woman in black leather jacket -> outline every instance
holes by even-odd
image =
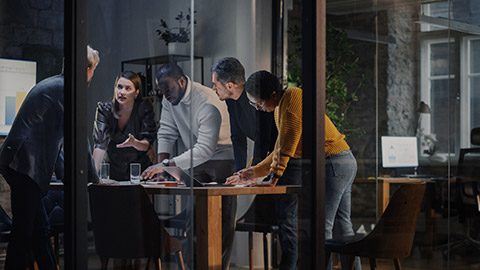
[[[130,177],[130,163],[140,163],[142,170],[151,165],[152,161],[147,154],[156,139],[157,128],[154,116],[153,106],[150,101],[142,99],[140,95],[141,83],[140,77],[135,73],[131,71],[125,71],[116,77],[113,100],[108,102],[99,102],[97,106],[97,110],[93,133],[94,147],[93,155],[97,171],[99,171],[100,165],[107,153],[107,160],[110,164],[110,178],[119,181],[128,181]]]

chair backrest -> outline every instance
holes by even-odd
[[[461,212],[468,209],[462,208],[466,205],[474,205],[478,209],[479,206],[476,197],[480,192],[478,182],[480,179],[480,148],[464,148],[460,149],[457,167],[457,200],[458,208]],[[480,145],[480,128],[472,128],[471,135],[471,145]]]
[[[366,244],[365,256],[388,259],[406,258],[410,255],[416,228],[417,221],[421,206],[426,184],[404,184],[395,192],[386,209],[372,232],[365,237]]]
[[[115,258],[135,258],[160,257],[163,243],[163,227],[155,212],[154,208],[144,188],[140,185],[117,185],[113,186],[103,185],[90,185],[89,191],[92,225],[97,253],[102,257]]]

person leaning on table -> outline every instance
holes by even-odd
[[[247,137],[254,141],[253,159],[251,165],[255,165],[262,160],[273,150],[275,141],[278,134],[274,120],[273,113],[257,110],[249,104],[246,92],[244,90],[245,82],[245,69],[238,59],[231,57],[224,57],[219,60],[211,67],[213,88],[219,99],[226,102],[228,109],[230,121],[231,138],[233,147],[235,162],[235,169],[238,170],[245,168],[247,161]]]
[[[35,260],[39,269],[57,269],[57,267],[50,243],[49,232],[50,228],[44,205],[42,201],[43,195],[48,189],[54,171],[56,176],[63,180],[64,172],[63,146],[64,142],[64,75],[62,74],[47,78],[35,85],[27,95],[15,118],[9,133],[0,151],[0,171],[11,188],[11,200],[13,219],[12,234],[8,245],[5,269],[10,270],[33,268]],[[99,61],[98,52],[87,45],[87,83],[91,80]],[[89,168],[89,175],[93,168]]]
[[[257,177],[263,177],[268,176],[263,183],[255,185],[265,186],[286,185],[301,185],[301,166],[300,159],[302,155],[302,89],[294,87],[283,90],[278,79],[268,71],[257,71],[248,78],[245,87],[250,104],[260,110],[274,113],[275,122],[278,129],[278,135],[273,152],[262,161],[255,166],[241,170],[226,180],[228,184],[254,184]],[[282,252],[280,269],[296,269],[298,254],[298,199],[296,194],[288,194],[275,197],[275,213],[279,227],[279,235]]]
[[[164,172],[163,167],[168,166],[176,166],[184,170],[188,170],[193,162],[194,178],[202,182],[208,182],[212,181],[223,182],[234,170],[233,151],[230,136],[230,127],[228,113],[226,104],[218,99],[214,92],[209,88],[191,80],[176,63],[170,63],[160,67],[156,74],[156,83],[160,90],[158,94],[163,95],[160,125],[158,132],[158,159],[160,163],[149,167],[142,173],[143,179],[151,179],[156,174]],[[223,269],[228,269],[235,235],[236,210],[236,196],[222,196],[222,263]],[[171,157],[174,145],[177,140],[181,141],[187,150],[175,157]],[[187,234],[191,235],[193,230],[188,207],[186,224]]]

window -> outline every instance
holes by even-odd
[[[432,38],[421,43],[421,91],[420,96],[422,100],[429,104],[432,110],[431,114],[420,122],[420,130],[425,134],[437,134],[437,152],[446,154],[448,150],[447,138],[459,138],[458,140],[450,139],[450,153],[456,153],[458,149],[471,147],[470,140],[470,129],[480,126],[480,108],[474,104],[479,104],[480,100],[480,36],[467,36],[470,27],[478,27],[480,20],[474,15],[480,8],[480,1],[465,0],[460,3],[447,1],[422,5],[421,13],[429,18],[437,18],[441,20],[431,20],[421,24],[421,32],[436,31],[446,29],[448,25],[443,25],[442,19],[452,18],[457,25],[454,33],[456,40],[438,39]],[[455,46],[459,46],[459,50],[455,50]]]
[[[468,131],[476,127],[480,127],[480,109],[478,105],[480,101],[480,37],[464,37],[462,44],[462,68],[461,79],[462,85],[460,94],[461,100],[461,108],[460,112],[461,126],[462,130]],[[471,147],[470,142],[470,136],[469,132],[461,132],[461,147]]]
[[[455,43],[446,39],[437,39],[433,40],[426,40],[422,42],[421,49],[421,100],[426,102],[431,107],[431,113],[426,117],[421,117],[420,128],[421,133],[435,135],[437,140],[437,152],[446,154],[448,151],[448,137],[452,138],[455,133],[455,106],[450,102],[456,99],[455,82],[455,75],[456,71],[454,55],[455,49]],[[450,153],[454,153],[455,149],[455,141],[450,139]],[[422,153],[426,149],[420,149]]]

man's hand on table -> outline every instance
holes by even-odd
[[[172,159],[164,159],[163,161],[157,164],[149,166],[142,174],[142,180],[149,181],[167,181],[168,179],[165,170],[162,168],[170,166],[176,166],[175,161]]]
[[[158,174],[164,174],[165,172],[164,168],[163,170],[164,165],[161,163],[157,163],[159,164],[152,165],[148,167],[143,171],[142,175],[142,179],[146,181],[160,181],[162,180],[157,180],[157,177],[154,177]]]

